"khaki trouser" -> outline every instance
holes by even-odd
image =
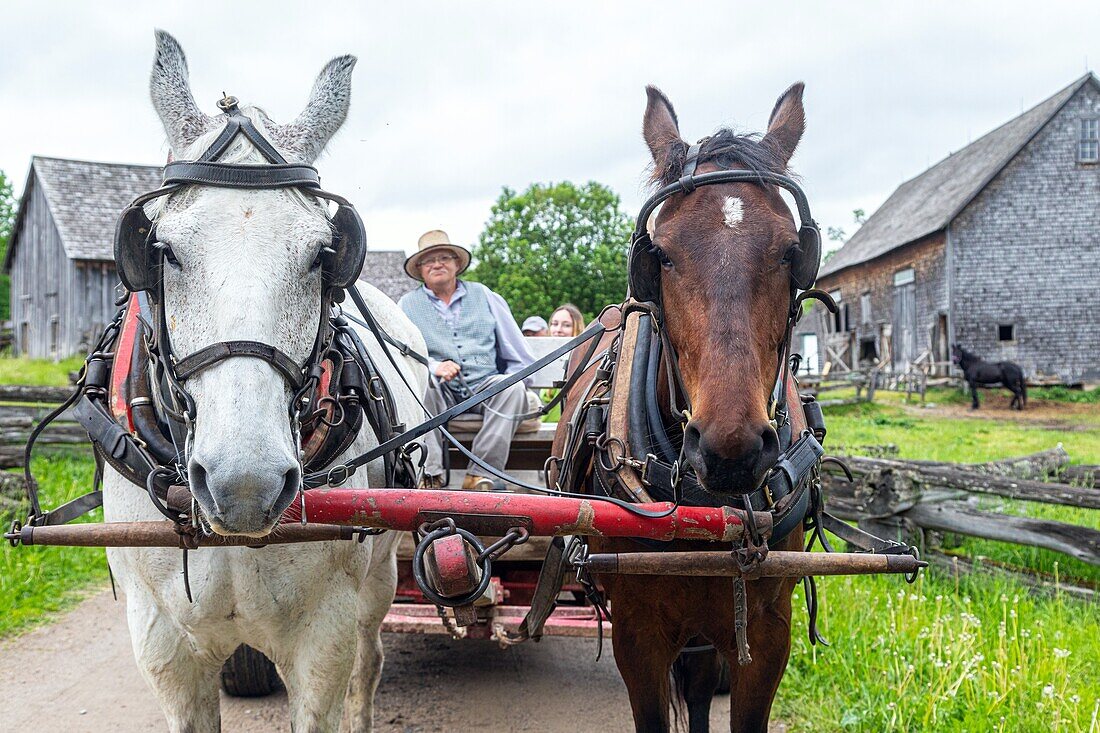
[[[523,383],[519,382],[498,393],[469,412],[483,415],[483,424],[473,441],[471,452],[490,466],[501,470],[505,468],[509,454],[511,442],[520,423],[516,418],[527,411],[526,389]],[[426,475],[439,476],[444,473],[443,462],[444,438],[438,429],[424,436],[426,455],[424,470]],[[425,406],[434,416],[458,403],[450,390],[442,386],[437,378],[431,377],[424,401]],[[475,390],[475,394],[484,390],[504,379],[506,375],[492,375],[484,380]],[[472,463],[467,468],[467,475],[486,476],[487,472]]]

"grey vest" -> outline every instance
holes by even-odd
[[[439,361],[450,360],[460,365],[462,377],[473,390],[486,378],[498,373],[497,362],[496,324],[489,307],[485,287],[479,283],[464,282],[465,294],[461,300],[461,311],[452,326],[437,311],[422,286],[402,296],[400,306],[422,333],[425,339],[430,357]],[[459,397],[468,396],[457,379],[445,384]]]

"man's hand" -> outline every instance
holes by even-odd
[[[461,370],[458,364],[450,360],[447,360],[440,363],[435,370],[435,375],[445,382],[449,382],[458,376]]]

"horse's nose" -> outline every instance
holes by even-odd
[[[260,536],[269,533],[298,493],[302,480],[300,467],[296,461],[264,470],[251,466],[236,471],[233,466],[220,465],[208,466],[198,457],[193,457],[189,464],[188,474],[191,491],[213,530],[221,534],[238,534]]]
[[[779,456],[779,442],[775,431],[770,424],[741,430],[732,435],[716,436],[694,420],[686,427],[684,451],[686,459],[705,488],[710,491],[726,494],[743,494],[755,490],[763,481]]]

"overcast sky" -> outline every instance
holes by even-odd
[[[79,3],[4,1],[0,55],[0,167],[21,190],[32,155],[151,164],[163,163],[168,149],[147,93],[155,27],[174,33],[188,55],[194,97],[209,114],[223,90],[264,108],[280,123],[298,115],[316,75],[331,56],[357,54],[351,114],[318,166],[326,188],[351,198],[364,217],[371,248],[412,250],[420,232],[444,227],[458,243],[474,243],[502,186],[522,189],[532,182],[597,180],[614,188],[632,215],[644,197],[644,170],[650,159],[640,134],[647,82],[663,88],[677,109],[684,137],[692,141],[725,124],[741,131],[761,131],[777,96],[794,81],[804,80],[808,128],[791,166],[802,178],[818,223],[853,230],[851,209],[874,210],[903,181],[1067,85],[1100,62],[1100,2],[717,2],[713,3],[495,2],[295,2]]]

